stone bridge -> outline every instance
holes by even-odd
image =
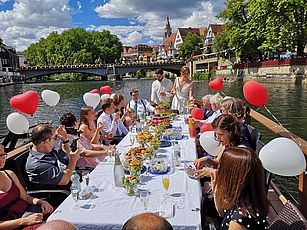
[[[114,64],[106,65],[94,64],[90,64],[75,66],[77,65],[57,66],[41,66],[25,67],[20,69],[20,74],[25,75],[25,80],[29,80],[36,77],[47,76],[55,74],[68,73],[82,73],[100,76],[102,77],[102,80],[107,80],[109,75],[117,76],[121,77],[127,73],[131,73],[135,72],[139,70],[154,70],[158,68],[174,73],[179,74],[181,67],[185,65],[185,63],[181,61],[172,61],[166,62],[143,63],[123,64]]]

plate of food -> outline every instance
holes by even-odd
[[[170,167],[168,165],[168,159],[164,157],[159,157],[152,159],[152,160],[149,167],[148,168],[148,172],[152,174],[165,174],[169,172],[170,171]]]
[[[195,166],[193,162],[189,163],[185,163],[184,165],[184,169],[187,175],[192,179],[197,179],[195,178],[196,174],[195,175],[196,170]]]

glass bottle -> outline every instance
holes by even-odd
[[[120,160],[119,153],[118,151],[115,151],[115,161],[113,173],[114,173],[114,178],[115,186],[118,187],[123,187],[123,179],[125,176],[124,169],[122,165]]]

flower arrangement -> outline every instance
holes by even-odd
[[[171,107],[171,103],[167,102],[160,102],[160,104],[159,102],[155,108],[158,109],[170,109]]]
[[[139,160],[134,160],[130,162],[128,168],[132,176],[133,175],[140,175],[143,168],[143,165],[141,161]]]
[[[138,183],[139,185],[140,181],[139,177],[138,177],[134,175],[130,175],[124,178],[123,179],[123,184],[125,187],[127,191],[127,194],[130,196],[134,196],[136,193],[136,187]]]
[[[155,137],[150,141],[150,145],[153,150],[158,150],[160,146],[160,140],[156,137]]]
[[[144,147],[146,143],[151,141],[152,137],[153,139],[154,137],[151,133],[146,131],[147,132],[142,132],[138,133],[136,138],[138,141],[140,145]]]

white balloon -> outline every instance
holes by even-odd
[[[262,162],[264,168],[269,171],[275,174],[283,176],[293,176],[298,175],[305,171],[306,165],[305,157],[300,147],[293,141],[287,138],[283,137],[279,137],[274,139],[267,144],[260,150],[259,157]]]
[[[21,114],[14,112],[10,114],[7,117],[6,121],[8,129],[13,133],[18,134],[20,134],[27,133],[27,132],[29,129],[29,122],[26,117],[25,117]]]
[[[43,100],[47,105],[52,106],[56,106],[58,103],[60,99],[60,97],[59,93],[56,92],[51,90],[45,90],[43,91],[42,91],[41,95]]]
[[[110,98],[112,97],[108,94],[103,94],[101,97],[101,101],[103,101]]]
[[[96,93],[92,94],[93,93],[86,93],[83,95],[83,99],[86,105],[89,106],[93,107],[94,110],[99,104],[100,102],[100,95]]]
[[[210,155],[215,156],[216,156],[222,151],[223,147],[219,142],[215,140],[214,131],[205,131],[207,132],[203,132],[200,137],[200,143],[201,145],[207,153],[208,152]]]

